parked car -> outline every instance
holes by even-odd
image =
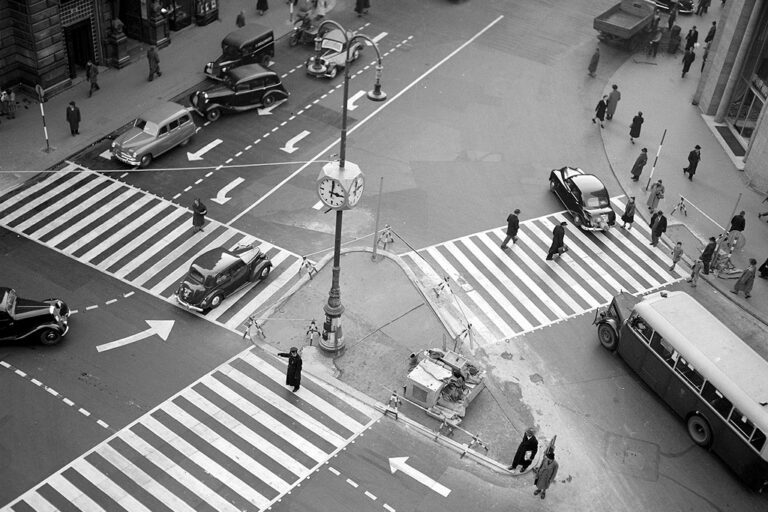
[[[200,255],[194,260],[187,274],[180,284],[176,292],[176,297],[179,304],[192,310],[203,312],[210,310],[219,306],[224,299],[249,283],[265,280],[271,271],[272,261],[255,245],[239,245],[230,250],[223,248],[214,249]]]
[[[678,12],[681,14],[692,14],[694,10],[693,0],[655,0],[655,5],[661,10],[665,11],[669,11],[673,3],[678,3]]]
[[[289,94],[284,87],[277,73],[267,69],[258,64],[251,64],[226,71],[224,83],[208,91],[196,91],[190,97],[191,103],[200,114],[204,116],[210,121],[216,121],[220,116],[222,112],[239,112],[261,107],[269,107],[277,101],[287,98]]]
[[[136,119],[130,129],[116,138],[112,144],[112,151],[113,157],[127,164],[144,168],[148,166],[153,159],[178,146],[185,146],[195,133],[196,126],[188,109],[174,102],[164,102]]]
[[[549,177],[550,188],[569,211],[572,216],[574,225],[585,230],[607,230],[615,224],[615,213],[612,208],[607,190],[599,178],[591,174],[586,174],[579,168],[565,167],[552,170]]]
[[[334,78],[340,70],[343,70],[346,64],[347,41],[340,29],[333,29],[324,34],[321,43],[321,49],[326,51],[318,57],[317,55],[311,56],[306,62],[306,69],[307,73],[313,76]],[[349,48],[350,58],[350,63],[358,59],[363,49],[363,43],[358,40],[354,40]],[[351,32],[347,32],[347,37],[350,41],[355,35]]]
[[[68,322],[70,311],[67,305],[59,299],[46,299],[42,301],[31,300],[18,297],[15,290],[5,287],[0,287],[0,341],[9,342],[24,340],[36,340],[45,345],[53,345],[59,342],[69,329]]]
[[[212,62],[207,63],[204,68],[204,73],[211,78],[218,80],[223,80],[227,71],[246,64],[257,63],[267,67],[274,56],[274,35],[272,29],[255,24],[249,24],[228,34],[222,41],[222,55]]]

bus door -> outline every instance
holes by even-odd
[[[666,398],[667,391],[670,381],[673,377],[673,368],[678,356],[677,352],[672,348],[670,344],[663,339],[658,332],[654,332],[651,336],[649,345],[650,349],[646,354],[641,365],[639,372],[646,382],[661,396]]]

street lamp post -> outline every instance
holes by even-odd
[[[368,41],[377,53],[376,73],[374,89],[366,94],[372,101],[385,101],[386,95],[381,89],[382,58],[376,43],[370,37],[360,34],[350,35],[340,24],[332,20],[326,20],[318,26],[318,35],[315,40],[316,57],[310,66],[319,73],[324,64],[321,59],[322,39],[319,35],[324,33],[323,26],[331,25],[339,30],[344,37],[346,49],[343,86],[342,125],[340,143],[339,160],[324,164],[317,181],[317,190],[321,201],[336,211],[332,281],[327,302],[324,306],[325,317],[320,345],[324,350],[336,352],[344,347],[341,319],[344,309],[341,300],[340,283],[340,257],[343,211],[355,207],[361,197],[364,185],[364,177],[358,165],[346,160],[347,121],[348,106],[349,70],[351,64],[350,49],[357,39]]]

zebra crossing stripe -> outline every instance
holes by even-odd
[[[132,512],[149,512],[147,508],[135,498],[120,487],[110,478],[106,475],[102,473],[88,461],[84,458],[80,458],[72,463],[72,468],[89,481],[121,507]]]
[[[78,174],[71,180],[61,182],[44,194],[36,198],[36,201],[31,201],[24,205],[13,209],[10,213],[5,216],[4,221],[10,224],[35,208],[37,204],[44,202],[72,187],[86,178],[88,174]],[[25,229],[30,221],[29,219],[14,227],[20,230]]]
[[[60,494],[70,502],[81,510],[98,512],[104,509],[62,476],[61,474],[57,474],[52,477],[48,483]]]
[[[85,234],[80,237],[66,248],[67,252],[73,254],[122,220],[124,218],[129,216],[143,207],[153,199],[151,196],[141,195],[127,207],[120,210],[120,215],[114,215],[110,218],[101,221],[98,226],[91,229]],[[132,199],[136,198],[136,195],[133,195],[128,198]]]

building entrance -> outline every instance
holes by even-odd
[[[70,78],[75,78],[79,70],[84,70],[88,60],[95,61],[95,57],[93,51],[91,19],[86,19],[63,28],[65,41],[68,57]]]

